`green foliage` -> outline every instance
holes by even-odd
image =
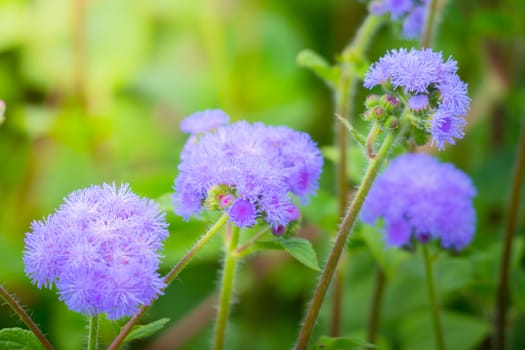
[[[268,241],[261,241],[256,243],[256,247],[262,250],[284,250],[297,260],[306,266],[314,270],[319,271],[320,269],[316,254],[311,244],[311,242],[305,239],[296,237],[292,237],[288,238],[278,238]]]
[[[205,213],[186,222],[174,214],[171,193],[181,150],[188,137],[179,131],[179,121],[191,112],[207,108],[222,108],[235,120],[261,121],[273,125],[287,125],[310,133],[322,148],[326,163],[318,194],[306,205],[299,205],[303,221],[296,238],[257,241],[253,249],[262,254],[247,254],[239,268],[237,298],[230,322],[231,349],[289,349],[329,245],[340,223],[334,171],[339,155],[333,141],[335,124],[332,95],[314,74],[334,88],[340,80],[342,68],[362,79],[369,64],[392,48],[417,46],[418,42],[401,40],[390,24],[383,25],[365,55],[338,54],[350,42],[367,11],[362,1],[287,1],[271,0],[230,2],[221,0],[174,1],[168,0],[108,0],[94,1],[6,0],[0,2],[0,98],[8,105],[0,120],[0,253],[2,260],[0,279],[14,291],[58,349],[75,350],[83,346],[85,318],[68,310],[53,291],[36,289],[25,275],[23,263],[24,236],[32,220],[45,218],[59,206],[64,196],[78,188],[103,182],[128,182],[138,194],[155,199],[166,213],[171,233],[164,247],[161,273],[167,273],[217,218],[217,213]],[[437,254],[434,266],[448,349],[476,349],[488,341],[494,304],[518,133],[524,115],[525,53],[523,42],[525,3],[521,0],[492,2],[466,1],[446,1],[434,37],[433,48],[457,59],[460,77],[467,82],[472,105],[464,138],[440,153],[429,147],[417,149],[453,163],[472,176],[476,187],[477,230],[474,244],[463,252]],[[432,349],[434,345],[421,256],[416,252],[385,247],[381,227],[357,224],[347,248],[342,338],[321,338],[324,346],[356,347],[362,345],[354,334],[365,333],[377,268],[381,267],[386,276],[377,348]],[[184,317],[216,290],[222,242],[220,233],[205,246],[150,310],[133,337],[143,337],[126,345],[130,349],[142,349],[184,323]],[[509,350],[525,348],[525,278],[524,243],[525,215],[522,189],[518,221],[513,242],[509,296]],[[350,192],[354,191],[368,162],[362,148],[365,122],[360,119],[369,90],[359,86],[351,106],[353,138],[347,151]],[[7,307],[0,307],[0,349],[41,349],[32,332],[12,328],[17,322]],[[181,349],[197,349],[209,346],[211,316],[203,316],[202,323],[194,323]],[[103,320],[101,327],[102,344],[109,344],[122,324]],[[330,303],[327,299],[315,335],[330,334],[327,328]],[[423,134],[414,134],[416,145],[427,142]],[[164,334],[152,334],[164,326]],[[288,254],[301,263],[289,262]]]
[[[24,329],[18,328],[6,328],[0,330],[0,348],[7,350],[35,350],[44,349],[42,345],[34,334],[30,331]]]
[[[314,344],[313,350],[351,350],[367,348],[368,349],[373,349],[376,347],[361,339],[356,338],[334,337],[323,336]]]
[[[143,325],[138,325],[134,326],[130,333],[126,337],[123,342],[123,344],[139,339],[145,338],[150,336],[156,333],[162,329],[169,320],[168,318],[162,318],[153,322]]]

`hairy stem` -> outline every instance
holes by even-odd
[[[503,250],[501,258],[499,281],[495,305],[494,334],[492,348],[495,350],[505,349],[505,336],[506,320],[507,298],[509,279],[510,260],[512,248],[512,243],[518,217],[519,201],[525,173],[525,122],[523,122],[517,152],[508,208],[508,214],[505,227]]]
[[[426,278],[428,294],[431,310],[434,333],[436,345],[436,350],[445,350],[444,336],[440,316],[440,312],[436,294],[436,290],[434,280],[432,269],[432,263],[428,248],[426,244],[422,244],[422,248],[423,252]]]
[[[172,269],[163,279],[167,286],[171,281],[177,277],[180,272],[184,269],[194,256],[219,230],[226,222],[228,220],[228,216],[224,213],[218,220],[194,245],[186,254]],[[151,305],[143,305],[139,310],[122,328],[120,332],[110,345],[107,350],[116,350],[122,343],[126,337],[131,331],[133,327],[137,323]]]
[[[20,318],[26,325],[35,335],[42,345],[46,350],[55,350],[51,344],[44,334],[19,303],[14,296],[9,293],[4,287],[0,285],[0,296],[11,308]]]
[[[321,306],[347,241],[351,231],[366,197],[379,170],[381,165],[386,158],[398,132],[389,132],[385,138],[375,158],[370,160],[369,164],[360,186],[354,198],[347,211],[339,230],[335,241],[310,303],[301,329],[295,347],[298,350],[303,350],[307,349],[308,343]]]
[[[358,78],[353,74],[351,64],[347,59],[340,63],[341,71],[341,76],[335,89],[335,114],[346,121],[354,119],[354,106],[352,102],[356,93],[358,85]],[[339,151],[339,157],[336,167],[336,178],[338,199],[339,217],[344,217],[348,203],[347,147],[348,132],[347,128],[336,121],[336,145]],[[363,56],[374,34],[377,30],[382,22],[381,17],[369,15],[361,25],[355,37],[344,49],[342,55],[344,57],[352,54],[359,58]],[[335,337],[339,335],[341,320],[341,314],[340,310],[342,303],[344,280],[344,270],[339,270],[334,279],[332,302],[330,321],[330,335]]]
[[[233,287],[237,263],[238,258],[235,252],[238,243],[239,233],[239,228],[234,225],[231,234],[226,251],[221,284],[221,290],[219,306],[217,315],[213,346],[213,350],[222,350],[224,347],[226,328],[230,310],[233,291]]]
[[[89,320],[88,333],[88,340],[87,349],[90,350],[97,350],[98,348],[98,344],[99,322],[99,315],[97,314],[98,315],[91,316]]]

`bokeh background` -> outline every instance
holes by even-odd
[[[33,219],[42,219],[60,205],[63,197],[75,189],[103,182],[129,182],[136,193],[165,202],[177,173],[179,154],[186,137],[178,129],[180,120],[194,111],[221,107],[235,120],[261,121],[273,125],[285,125],[310,133],[322,148],[332,145],[334,120],[330,90],[315,75],[295,63],[301,49],[311,48],[333,63],[367,13],[365,3],[348,0],[1,0],[0,5],[0,96],[6,103],[5,121],[0,127],[0,283],[16,294],[58,349],[80,349],[85,341],[85,319],[60,303],[54,290],[38,290],[24,274],[22,260],[24,235]],[[465,138],[437,155],[442,159],[453,162],[472,177],[477,187],[478,226],[474,245],[459,255],[441,253],[436,264],[440,298],[445,310],[445,327],[452,349],[488,349],[501,245],[519,132],[525,113],[525,1],[521,0],[449,1],[441,15],[433,47],[458,60],[460,77],[467,82],[473,102]],[[365,233],[357,235],[348,249],[343,335],[364,335],[377,264],[373,260],[389,266],[379,335],[380,349],[433,349],[421,258],[412,253],[371,250]],[[287,349],[293,344],[307,300],[318,275],[281,252],[263,254],[244,260],[237,276],[237,296],[228,331],[227,349]],[[194,260],[146,315],[144,322],[167,316],[171,320],[157,336],[131,345],[133,349],[202,349],[209,348],[222,242],[217,238]],[[319,193],[304,210],[304,225],[299,234],[311,240],[322,262],[337,224],[333,164],[327,159]],[[523,212],[521,208],[513,252],[509,335],[511,349],[525,348],[525,256]],[[163,273],[173,266],[210,223],[194,220],[184,222],[168,211],[171,235],[164,250]],[[419,42],[402,40],[395,25],[383,25],[368,50],[371,63],[391,48],[417,46]],[[22,325],[5,305],[0,308],[0,328]],[[102,328],[103,341],[109,343],[119,326],[106,321]],[[316,336],[326,333],[327,309],[322,312]],[[366,93],[362,88],[357,97],[358,113]],[[353,182],[361,174],[350,164]],[[358,227],[358,231],[374,230]]]

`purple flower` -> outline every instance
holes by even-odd
[[[140,305],[151,303],[153,299],[161,293],[164,283],[157,272],[159,265],[159,251],[168,235],[164,214],[153,201],[141,198],[131,192],[127,184],[119,186],[103,184],[76,191],[70,194],[60,208],[43,221],[34,221],[31,225],[31,232],[26,234],[24,256],[25,272],[39,288],[43,286],[50,287],[55,282],[60,297],[71,310],[90,315],[106,313],[109,319],[116,319],[134,314]]]
[[[418,50],[414,49],[409,50],[402,49],[391,51],[371,66],[364,80],[364,87],[371,88],[377,85],[383,85],[391,95],[393,88],[400,101],[408,101],[408,107],[416,111],[425,110],[424,118],[420,124],[426,127],[425,131],[432,135],[432,142],[437,145],[440,150],[444,148],[445,143],[454,143],[454,138],[463,138],[463,128],[466,124],[464,117],[470,106],[470,99],[467,94],[467,86],[457,75],[457,62],[450,58],[444,61],[441,53],[436,53],[429,49]]]
[[[426,12],[426,6],[417,6],[408,14],[404,20],[403,25],[402,32],[405,37],[409,39],[415,39],[421,36],[423,31],[424,24]]]
[[[211,109],[194,113],[182,120],[180,126],[181,130],[186,133],[193,134],[197,134],[212,130],[229,123],[229,116],[221,110],[217,109]]]
[[[256,222],[257,214],[257,210],[254,204],[247,200],[243,199],[237,199],[233,203],[229,209],[228,213],[233,223],[240,227],[248,227],[253,226]]]
[[[192,215],[198,215],[205,206],[205,202],[214,209],[226,211],[235,224],[242,227],[249,227],[254,225],[259,218],[274,227],[285,225],[298,218],[292,195],[298,196],[304,203],[316,192],[323,162],[321,153],[309,135],[284,127],[273,127],[258,123],[252,124],[242,121],[229,125],[220,127],[214,131],[202,134],[198,140],[188,140],[182,152],[178,176],[175,180],[175,193],[173,197],[175,212],[186,220]]]
[[[427,0],[378,0],[370,2],[369,9],[370,13],[377,15],[382,15],[390,12],[392,20],[397,21],[399,20],[403,22],[402,35],[408,39],[414,39],[418,37],[422,34],[425,20],[426,11],[429,1]]]
[[[361,215],[362,221],[369,224],[374,224],[378,218],[383,218],[386,232],[386,242],[390,245],[396,247],[410,245],[412,238],[424,243],[431,239],[438,239],[443,247],[448,249],[461,250],[472,241],[475,228],[475,212],[472,201],[476,191],[470,178],[451,164],[440,163],[433,157],[423,154],[405,154],[391,161],[388,167],[375,181],[364,203]]]

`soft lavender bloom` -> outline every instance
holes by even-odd
[[[426,6],[417,6],[408,14],[404,20],[403,25],[402,32],[405,37],[409,39],[414,39],[419,37],[422,35],[424,24],[426,12]]]
[[[393,50],[371,66],[364,80],[364,87],[371,88],[377,85],[392,86],[400,96],[405,96],[411,109],[418,110],[427,107],[424,101],[438,101],[436,105],[428,105],[427,131],[432,135],[432,142],[437,145],[440,150],[444,148],[445,143],[454,143],[453,139],[463,137],[464,117],[470,106],[470,99],[467,94],[467,86],[457,75],[457,62],[451,58],[444,60],[441,53],[434,52],[430,49],[416,50],[399,49],[401,50]],[[444,119],[450,121],[449,126],[443,124]]]
[[[116,319],[134,314],[140,305],[148,304],[161,293],[164,284],[157,271],[159,264],[159,251],[168,235],[164,214],[155,202],[139,197],[131,192],[127,184],[119,186],[103,184],[76,191],[70,194],[60,208],[43,221],[34,221],[31,225],[31,232],[26,234],[25,242],[24,261],[26,273],[38,287],[50,287],[55,282],[60,297],[71,310],[90,315],[106,313],[109,319]]]
[[[410,245],[412,239],[416,239],[424,243],[431,239],[438,239],[443,247],[449,249],[460,250],[467,246],[472,241],[475,228],[475,212],[472,201],[476,191],[469,177],[451,164],[440,163],[433,157],[423,154],[405,154],[394,159],[383,173],[378,177],[373,185],[363,206],[361,218],[365,223],[374,224],[378,218],[383,218],[386,232],[385,240],[391,246],[397,247]]]
[[[201,135],[198,140],[188,140],[181,154],[181,162],[179,166],[179,175],[175,180],[175,193],[173,199],[176,213],[186,220],[192,215],[198,215],[203,208],[203,202],[210,195],[210,191],[218,186],[226,186],[228,193],[223,193],[217,199],[220,208],[228,212],[232,221],[239,226],[246,227],[254,225],[257,219],[262,219],[274,227],[285,225],[298,218],[291,194],[298,196],[303,202],[316,192],[323,162],[321,153],[309,135],[284,127],[273,127],[258,123],[251,124],[241,121]]]
[[[408,12],[413,6],[413,4],[417,1],[411,0],[384,0],[385,7],[387,8],[389,12],[391,12],[393,20],[394,19],[396,19],[402,16]]]
[[[211,109],[194,113],[182,120],[180,125],[181,131],[191,134],[197,134],[212,130],[224,125],[228,124],[230,119],[228,115],[224,111],[217,109]]]
[[[425,20],[426,12],[429,1],[427,0],[379,0],[370,2],[369,9],[370,13],[377,15],[382,15],[389,12],[393,21],[403,21],[402,35],[408,39],[414,39],[422,35]]]

